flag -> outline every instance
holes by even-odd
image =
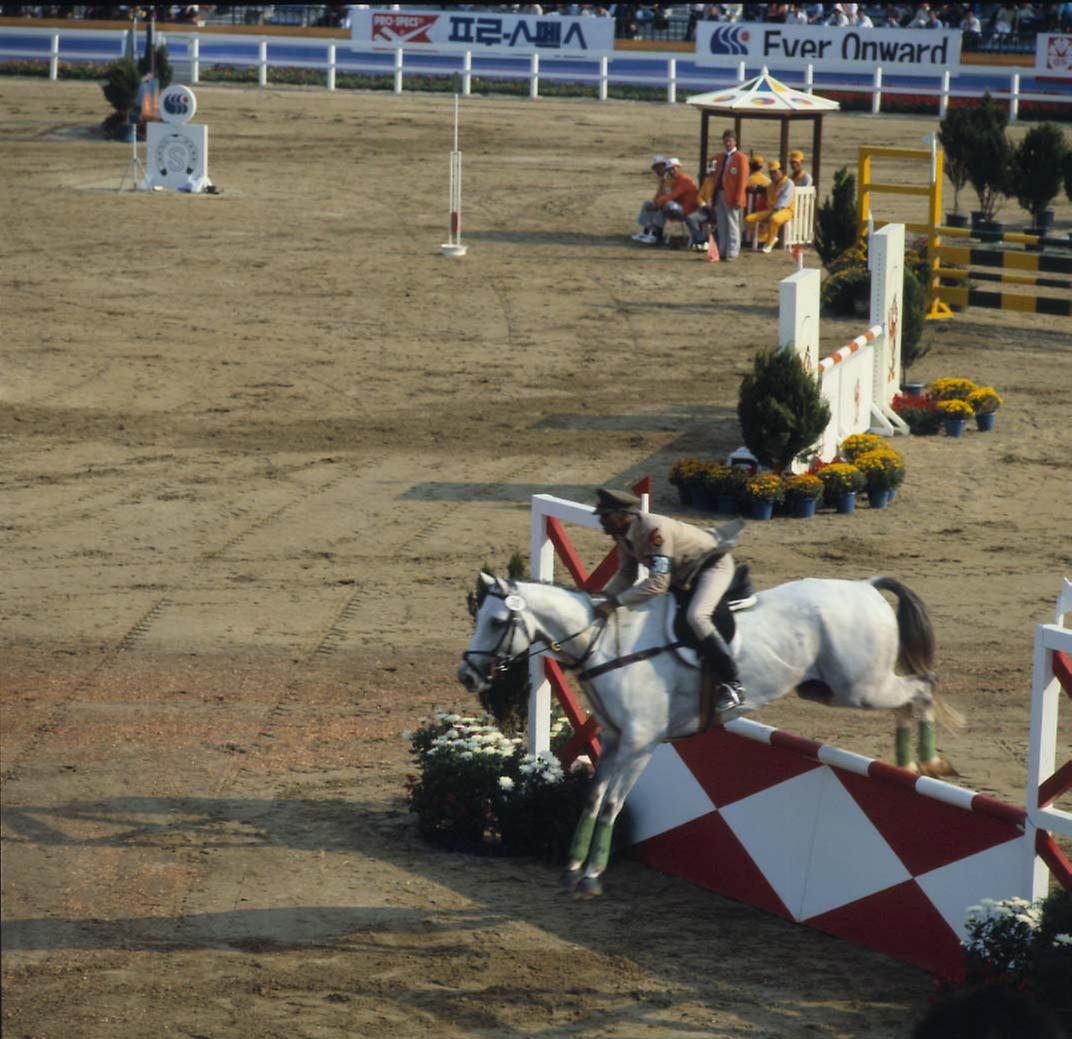
[[[708,236],[707,259],[710,262],[719,262],[720,257],[713,231],[709,230]]]

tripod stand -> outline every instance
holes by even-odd
[[[130,190],[138,190],[142,181],[146,176],[145,168],[138,157],[137,142],[137,128],[135,124],[132,128],[132,154],[116,192],[122,191],[128,177],[130,178],[131,184]]]

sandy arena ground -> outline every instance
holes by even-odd
[[[475,99],[463,105],[467,259],[443,260],[450,98],[203,87],[197,91],[219,197],[115,192],[130,152],[92,134],[107,109],[97,84],[0,79],[3,534],[3,1035],[16,1039],[604,1036],[624,1039],[906,1037],[932,989],[924,973],[618,860],[602,901],[572,901],[543,864],[445,855],[422,844],[402,800],[409,760],[400,733],[433,707],[472,708],[452,673],[471,630],[463,595],[479,566],[528,548],[528,496],[542,490],[587,501],[594,486],[655,476],[658,510],[675,511],[665,473],[684,454],[715,458],[738,445],[734,404],[754,349],[774,344],[778,282],[793,266],[783,254],[715,265],[680,249],[647,250],[628,241],[653,150],[697,163],[699,117],[683,105]],[[902,439],[910,476],[892,510],[749,525],[741,550],[762,588],[794,577],[896,575],[922,594],[936,627],[944,692],[971,720],[965,733],[939,739],[969,788],[1023,803],[1033,624],[1050,619],[1060,575],[1072,572],[1069,512],[1072,321],[977,310],[927,330],[936,345],[912,376],[965,375],[996,386],[1007,399],[994,434]],[[880,758],[892,752],[892,719],[784,701],[758,719]],[[863,142],[916,145],[933,119],[844,115],[827,121],[824,187]],[[823,345],[833,350],[859,331],[851,321],[825,321]],[[910,201],[879,214],[923,219]],[[1072,205],[1060,202],[1059,227],[1072,227]],[[592,536],[579,541],[594,558],[605,546]]]

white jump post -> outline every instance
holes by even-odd
[[[466,255],[467,249],[461,240],[462,158],[462,154],[458,147],[459,95],[455,92],[454,99],[454,122],[453,149],[450,156],[449,189],[449,220],[448,241],[440,246],[444,256],[459,257]]]
[[[462,96],[467,97],[471,96],[472,69],[472,51],[466,50],[463,56],[462,81]]]
[[[871,273],[870,323],[868,329],[830,356],[818,360],[819,324],[819,271],[801,270],[780,283],[779,312],[779,346],[792,347],[801,354],[806,368],[820,376],[823,396],[831,408],[831,419],[818,446],[819,457],[827,461],[836,455],[839,443],[850,434],[868,431],[888,436],[908,432],[906,424],[893,412],[891,405],[899,386],[903,311],[904,225],[890,224],[869,236],[869,266]]]

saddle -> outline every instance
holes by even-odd
[[[730,585],[712,615],[712,621],[728,647],[732,646],[736,628],[734,613],[755,605],[755,590],[751,578],[748,564],[738,564]],[[694,591],[691,587],[687,589],[673,588],[672,592],[677,605],[673,629],[673,638],[685,647],[698,650],[698,641],[687,620],[686,612]],[[718,561],[716,557],[702,567],[701,571]]]

